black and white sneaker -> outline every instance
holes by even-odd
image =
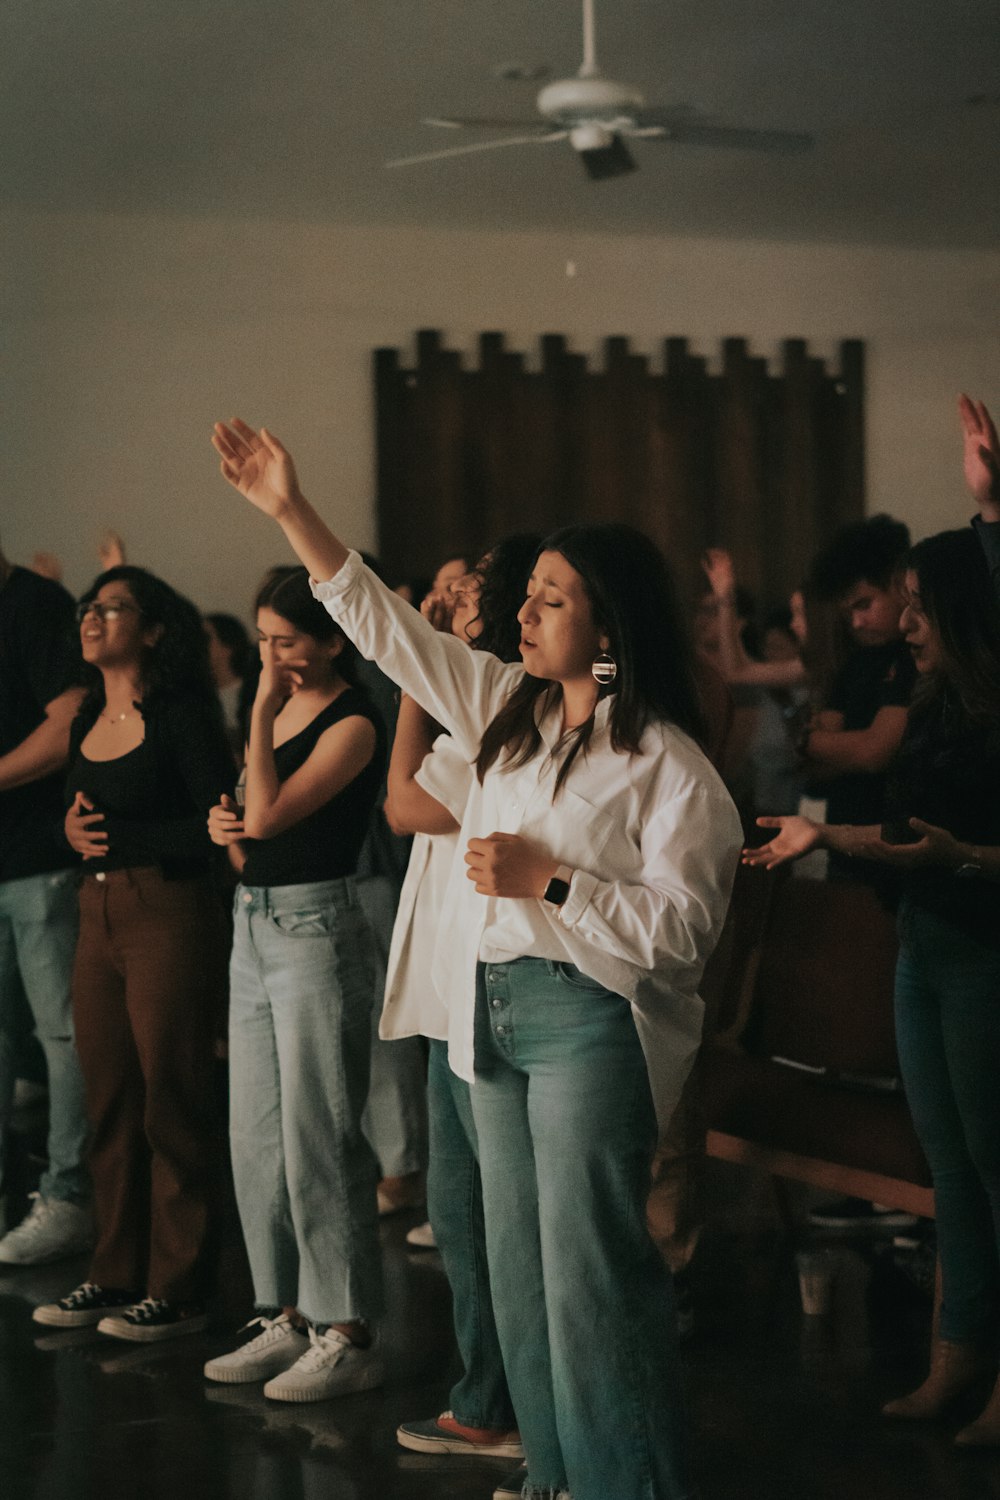
[[[126,1290],[105,1288],[90,1282],[85,1282],[66,1297],[56,1302],[37,1306],[32,1313],[33,1321],[42,1325],[57,1328],[78,1328],[99,1323],[111,1314],[121,1313],[134,1302],[134,1294]]]
[[[102,1318],[98,1325],[98,1332],[120,1339],[136,1342],[150,1342],[203,1331],[207,1324],[207,1315],[201,1304],[183,1304],[162,1299],[147,1297],[115,1314]]]

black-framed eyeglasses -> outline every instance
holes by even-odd
[[[105,602],[94,600],[78,604],[76,610],[77,622],[82,624],[87,615],[93,613],[103,622],[108,620],[117,618],[123,611],[135,611],[141,613],[139,606],[128,600],[113,600]]]

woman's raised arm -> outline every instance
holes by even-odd
[[[257,508],[280,525],[297,556],[315,579],[331,579],[342,567],[348,556],[348,549],[331,531],[302,494],[292,458],[277,438],[265,428],[257,432],[239,418],[233,418],[229,424],[215,423],[211,440],[221,459],[221,471],[226,480]]]

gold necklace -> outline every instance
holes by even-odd
[[[109,722],[113,724],[117,724],[127,719],[134,716],[134,711],[125,711],[114,716],[103,711],[101,716]]]

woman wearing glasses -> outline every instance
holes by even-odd
[[[196,608],[161,580],[138,567],[118,566],[100,575],[79,607],[80,639],[87,691],[71,733],[65,836],[83,860],[79,938],[72,986],[76,1035],[87,1095],[97,1240],[86,1282],[61,1301],[36,1308],[35,1321],[58,1328],[97,1324],[100,1332],[147,1342],[203,1328],[215,1140],[211,1108],[214,1002],[224,984],[225,951],[220,907],[211,883],[207,812],[233,781],[233,766],[209,670],[204,630]]]

